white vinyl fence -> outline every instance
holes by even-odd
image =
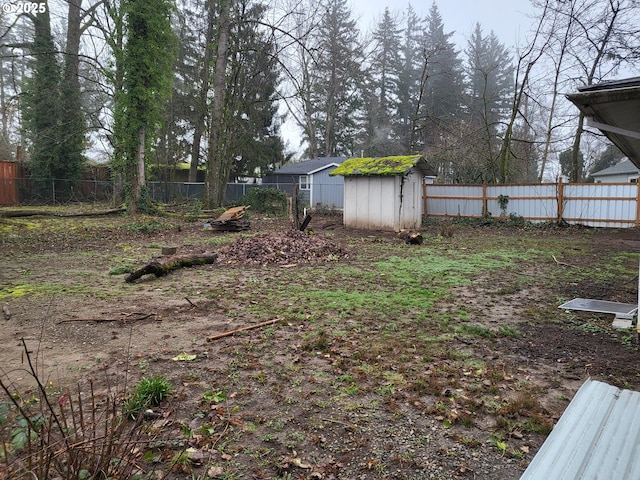
[[[480,218],[490,215],[494,217],[508,217],[514,215],[533,222],[558,221],[562,220],[570,224],[580,224],[588,226],[601,227],[627,228],[640,226],[640,184],[622,183],[573,184],[560,182],[556,183],[517,185],[513,184],[495,185],[471,185],[423,184],[423,213],[425,217],[464,218]]]

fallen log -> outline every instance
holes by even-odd
[[[34,216],[48,216],[66,218],[92,216],[103,216],[127,212],[125,208],[117,208],[113,209],[91,212],[62,213],[46,210],[23,210],[19,209],[11,210],[0,210],[0,217],[5,218],[25,217]]]
[[[134,321],[143,320],[152,317],[157,317],[157,313],[150,313],[148,314],[140,314],[141,316],[136,317],[132,317],[128,315],[123,318],[78,318],[66,319],[58,321],[57,324],[76,322],[97,322],[95,323],[104,322],[119,322]]]
[[[245,327],[240,328],[215,335],[207,337],[207,341],[213,341],[217,339],[232,335],[236,333],[249,330],[254,329],[276,323],[282,320],[281,318],[277,318],[272,320],[263,322]]]
[[[202,254],[180,255],[174,255],[166,257],[161,257],[153,260],[143,267],[131,273],[124,278],[127,283],[132,283],[143,276],[149,274],[153,274],[157,277],[161,277],[166,275],[172,271],[180,268],[215,263],[217,257],[216,253],[207,252]]]

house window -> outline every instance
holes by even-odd
[[[638,178],[631,178],[630,181],[630,183],[635,184],[639,183],[638,182]]]
[[[299,176],[299,186],[300,190],[309,190],[310,188],[310,179],[308,175],[303,175]]]

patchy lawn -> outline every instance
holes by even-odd
[[[251,214],[251,231],[240,233],[207,232],[193,216],[175,214],[155,217],[50,217],[0,218],[0,303],[6,308],[0,336],[0,378],[6,390],[0,397],[0,420],[6,451],[0,448],[0,472],[16,478],[27,469],[28,440],[57,453],[48,464],[36,453],[31,460],[56,469],[59,478],[99,478],[96,469],[146,478],[253,479],[382,479],[519,478],[582,382],[589,376],[625,388],[640,389],[634,331],[611,330],[612,316],[560,311],[556,306],[577,296],[635,303],[640,235],[637,231],[506,224],[476,225],[433,223],[423,228],[424,244],[408,245],[391,233],[345,230],[338,217],[314,217],[311,234],[291,233],[289,221]],[[162,278],[147,276],[132,284],[124,282],[125,273],[146,264],[166,246],[176,246],[179,253],[218,252],[217,263],[177,270]],[[120,411],[132,402],[143,378],[171,384],[167,395],[121,422]],[[219,334],[264,322],[262,326],[213,339]],[[32,421],[31,427],[15,410],[18,404]],[[39,392],[30,368],[36,372],[46,396]],[[114,448],[105,455],[95,453],[106,444]],[[48,401],[61,425],[50,419]],[[51,432],[49,443],[40,443],[44,432]]]

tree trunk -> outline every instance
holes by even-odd
[[[221,155],[220,141],[224,126],[224,113],[228,40],[230,32],[230,0],[221,0],[221,8],[218,20],[218,38],[216,60],[214,75],[214,96],[211,114],[211,120],[208,149],[208,165],[206,177],[205,192],[206,203],[209,208],[219,207],[224,201],[227,179],[225,173],[229,171],[227,165],[231,161]]]
[[[191,162],[189,172],[189,182],[196,182],[201,148],[200,144],[205,127],[207,96],[209,90],[211,61],[214,36],[215,2],[211,1],[208,4],[208,22],[205,40],[206,49],[203,56],[200,80],[200,91],[195,106],[194,136],[191,151]]]

